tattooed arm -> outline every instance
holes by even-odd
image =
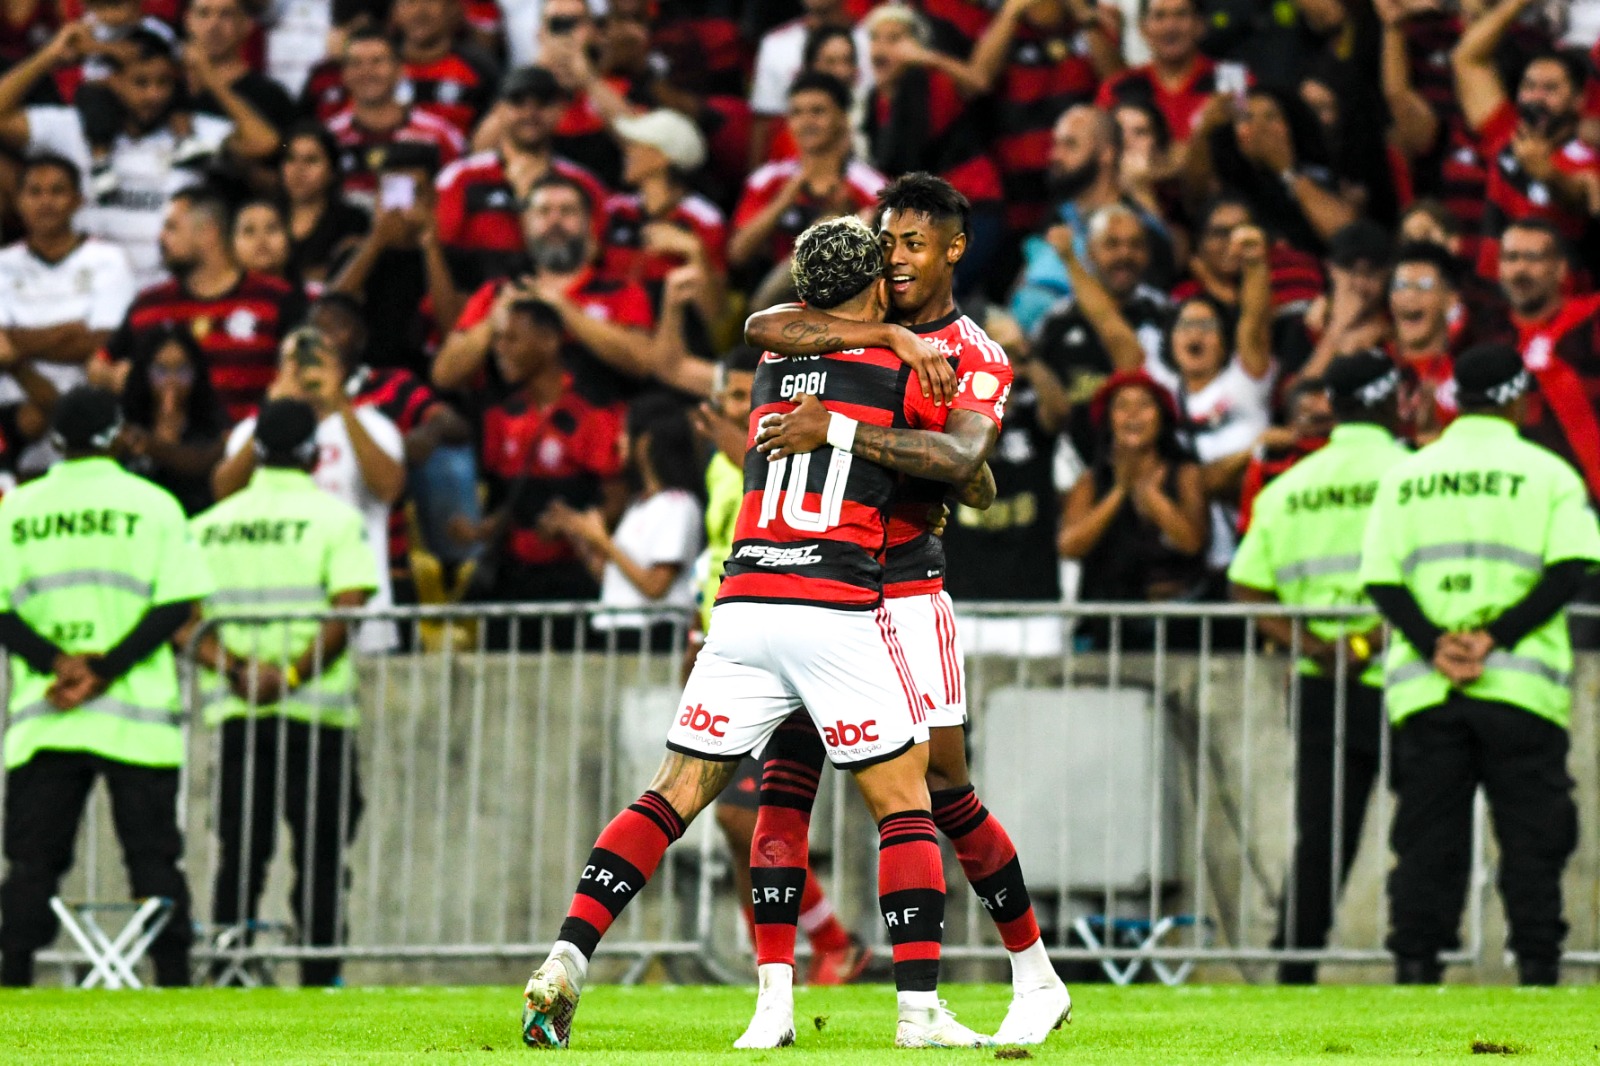
[[[950,413],[944,432],[880,427],[861,422],[856,429],[851,453],[901,473],[947,483],[967,489],[979,477],[999,435],[996,423],[976,411],[959,410]],[[771,460],[815,450],[825,443],[830,414],[814,396],[800,396],[793,411],[766,419],[757,437],[757,447]]]
[[[796,304],[783,304],[752,314],[747,321],[744,336],[747,344],[788,357],[819,355],[860,348],[884,348],[892,351],[916,373],[925,396],[939,403],[948,403],[955,396],[957,380],[948,360],[905,327],[887,323],[846,320]]]

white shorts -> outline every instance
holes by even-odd
[[[957,629],[952,601],[944,591],[937,593],[885,599],[904,648],[915,681],[931,701],[933,709],[928,713],[928,726],[933,727],[961,727],[967,719],[963,648]]]
[[[928,739],[927,714],[932,704],[918,691],[888,610],[845,611],[806,605],[735,602],[714,606],[705,644],[698,655],[667,737],[669,750],[709,760],[732,760],[760,752],[776,728],[796,710],[805,707],[821,735],[831,763],[857,769],[887,760]]]

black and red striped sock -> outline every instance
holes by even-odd
[[[809,824],[826,752],[810,720],[801,714],[785,722],[773,735],[764,753],[759,809],[750,854],[755,945],[758,965],[794,963],[796,931],[809,880]]]
[[[997,928],[1007,951],[1021,951],[1039,940],[1040,933],[1014,845],[1003,827],[979,800],[972,785],[932,792],[933,820],[953,845],[966,877]]]
[[[684,834],[686,824],[666,799],[655,791],[646,791],[636,802],[617,815],[601,833],[587,861],[558,939],[577,945],[586,959],[591,957],[608,928],[652,876],[667,848]]]
[[[923,809],[893,813],[880,820],[879,894],[881,911],[892,943],[895,983],[898,992],[930,992],[937,989],[942,941],[945,892],[942,862],[931,813]]]

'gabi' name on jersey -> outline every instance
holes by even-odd
[[[793,410],[796,395],[816,395],[826,409],[872,425],[941,429],[946,413],[924,398],[916,379],[891,351],[868,348],[797,361],[766,354],[756,372],[744,465],[744,494],[717,602],[745,601],[806,604],[842,609],[872,609],[881,602],[888,509],[899,477],[885,468],[824,445],[816,451],[770,462],[754,446],[761,419]]]

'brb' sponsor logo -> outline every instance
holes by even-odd
[[[713,715],[706,711],[703,705],[697,705],[685,708],[677,723],[696,732],[704,732],[711,736],[720,738],[726,736],[724,728],[729,720],[727,716]]]
[[[824,727],[824,737],[828,745],[835,747],[850,747],[859,743],[879,741],[881,737],[872,730],[876,724],[876,720],[867,720],[860,725],[838,722],[832,727]]]

